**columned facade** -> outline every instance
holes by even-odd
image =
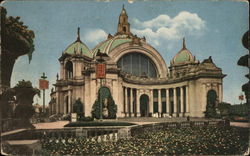
[[[111,98],[117,106],[117,110],[116,117],[184,117],[188,116],[195,117],[203,117],[207,102],[207,96],[208,92],[213,92],[216,107],[218,103],[223,101],[223,85],[222,81],[225,76],[220,68],[216,66],[211,57],[207,58],[202,61],[197,60],[194,56],[187,48],[184,37],[182,43],[182,47],[171,60],[169,67],[163,58],[159,52],[147,42],[146,37],[140,38],[130,32],[130,26],[127,13],[124,7],[118,19],[117,32],[113,35],[109,34],[105,40],[97,45],[94,49],[90,50],[80,39],[80,30],[78,28],[77,39],[65,49],[59,59],[60,67],[60,79],[58,76],[55,85],[55,89],[51,92],[50,112],[54,114],[69,114],[73,112],[72,107],[78,98],[83,105],[82,111],[85,116],[92,116],[91,112],[94,104],[98,98],[98,92],[101,86],[109,88]],[[103,62],[102,71],[105,71],[105,75],[101,80],[98,76],[97,64],[100,56],[107,57]]]
[[[148,94],[149,99],[148,104],[148,117],[167,117],[171,116],[176,117],[184,117],[189,115],[188,87],[189,86],[185,85],[184,86],[180,86],[172,88],[162,88],[148,89],[144,88],[143,90],[139,88],[143,87],[141,86],[137,86],[138,88],[133,88],[124,86],[123,89],[125,98],[123,106],[123,117],[141,117],[142,112],[141,111],[141,105],[140,100],[141,96],[146,94],[143,92],[147,92]],[[157,99],[157,112],[153,112],[154,106],[154,101],[153,90],[157,90],[158,94]],[[173,91],[173,112],[170,111],[171,109],[170,103],[171,99],[170,100],[169,90],[172,89]],[[180,104],[178,106],[177,97],[177,88],[181,89],[180,90],[180,96],[179,100]],[[166,93],[164,94],[166,95],[162,95],[162,92]]]

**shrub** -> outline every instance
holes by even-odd
[[[91,117],[82,117],[81,116],[80,121],[85,121],[86,122],[95,120]]]
[[[109,97],[108,100],[107,108],[108,110],[108,115],[106,118],[103,114],[103,119],[115,119],[116,117],[117,110],[117,106],[114,101],[112,97]],[[92,111],[91,113],[93,118],[100,119],[100,100],[96,100],[92,107]],[[104,105],[102,101],[102,108],[104,108]]]
[[[32,105],[17,105],[17,106],[14,113],[14,117],[17,118],[28,119],[32,117],[34,115],[35,111]]]
[[[124,122],[110,122],[102,121],[104,122],[94,121],[92,122],[90,121],[86,122],[72,122],[64,126],[65,127],[84,127],[99,126],[127,126],[136,125],[136,124]]]

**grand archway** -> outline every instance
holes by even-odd
[[[101,118],[108,119],[112,119],[116,118],[117,109],[117,105],[115,103],[111,94],[110,89],[104,86],[100,88],[98,92],[98,96],[95,102],[92,107],[92,113],[91,111],[92,117],[93,117],[97,119],[103,119]]]
[[[141,117],[145,117],[149,116],[148,110],[149,106],[149,99],[148,95],[144,94],[142,96],[141,94],[140,101],[140,109]]]
[[[215,117],[217,113],[216,112],[216,108],[215,110],[217,99],[217,95],[215,90],[209,90],[207,94],[207,104],[206,106],[205,117],[211,118],[209,117]]]
[[[215,90],[209,90],[207,94],[207,105],[211,105],[209,106],[214,107],[216,106],[216,103],[217,95]]]

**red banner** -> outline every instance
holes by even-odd
[[[105,78],[106,74],[106,68],[105,64],[97,64],[96,69],[96,78],[99,79]]]
[[[49,87],[49,81],[43,79],[39,79],[39,89],[43,89],[41,90],[45,89],[48,89]]]
[[[244,100],[244,95],[240,95],[239,98],[239,100]]]

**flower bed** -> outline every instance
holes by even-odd
[[[238,131],[243,129],[238,129],[230,127],[216,127],[208,126],[206,127],[199,127],[191,128],[193,127],[174,129],[163,129],[138,131],[137,135],[129,139],[120,139],[116,142],[97,142],[89,140],[78,138],[72,138],[54,139],[50,138],[43,140],[43,152],[50,155],[56,155],[54,154],[65,155],[67,154],[72,155],[80,155],[84,154],[91,155],[98,155],[103,154],[118,155],[125,154],[129,155],[134,154],[143,154],[147,155],[158,154],[165,154],[169,155],[178,154],[176,155],[185,154],[197,154],[207,155],[224,154],[243,154],[247,147],[248,137],[247,129],[244,133]]]

